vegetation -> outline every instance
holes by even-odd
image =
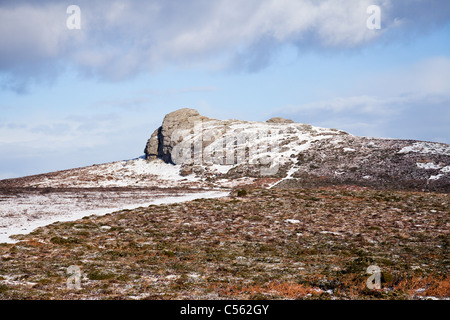
[[[450,298],[450,281],[448,276],[449,254],[448,234],[450,199],[449,194],[374,190],[352,187],[309,189],[246,189],[246,195],[237,190],[228,198],[196,200],[191,202],[126,210],[103,216],[92,216],[72,222],[59,223],[41,228],[29,235],[16,236],[19,242],[0,246],[0,299],[303,299],[424,299],[428,297]],[[365,286],[368,276],[366,272],[368,265],[377,265],[381,270],[382,289],[370,290]],[[68,289],[66,283],[69,276],[66,269],[72,265],[79,266],[81,271],[81,290]]]

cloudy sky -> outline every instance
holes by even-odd
[[[357,135],[435,141],[450,143],[450,0],[182,0],[124,1],[102,0],[40,1],[2,0],[0,4],[0,179],[138,157],[142,154],[147,138],[160,124],[165,114],[183,107],[195,108],[205,115],[216,118],[264,121],[273,116],[289,117],[297,122],[341,129]],[[374,12],[366,10],[372,5],[379,6],[381,15],[381,29],[367,28]],[[66,10],[71,4],[80,7],[79,21],[74,11]]]

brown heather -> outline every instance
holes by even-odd
[[[144,207],[133,210],[124,210],[99,217],[91,216],[73,222],[57,223],[36,230],[28,235],[16,236],[17,244],[0,244],[0,299],[423,299],[427,297],[450,298],[450,283],[448,273],[449,255],[450,194],[397,191],[382,191],[365,188],[343,186],[306,189],[265,189],[257,187],[236,190],[227,198],[198,200],[178,204]],[[368,290],[365,285],[368,276],[365,272],[369,265],[378,265],[382,272],[382,290]],[[67,289],[67,268],[72,265],[78,265],[82,271],[81,290]]]

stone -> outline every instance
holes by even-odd
[[[203,121],[214,120],[207,117],[200,115],[197,110],[188,108],[183,108],[167,114],[164,119],[161,127],[154,132],[148,141],[144,151],[147,159],[151,159],[155,157],[161,158],[163,160],[168,163],[172,163],[171,151],[176,144],[180,142],[185,134],[189,134],[193,129],[196,123]]]
[[[268,123],[294,123],[294,121],[290,119],[286,119],[281,117],[275,117],[273,118],[272,118],[266,121]]]
[[[161,127],[159,127],[159,128],[155,130],[148,141],[144,150],[147,159],[153,159],[158,157],[159,135],[160,136],[161,131]]]
[[[167,163],[181,165],[181,176],[194,175],[201,177],[236,179],[245,177],[258,178],[283,178],[272,187],[295,187],[302,188],[332,185],[352,185],[376,188],[450,192],[450,146],[446,144],[411,140],[381,139],[361,137],[350,135],[340,130],[315,127],[307,124],[295,123],[291,120],[278,117],[269,119],[265,122],[230,120],[221,121],[200,115],[197,110],[185,108],[175,111],[166,115],[160,128],[154,131],[145,148],[146,159],[160,158]],[[422,163],[430,164],[425,168]]]

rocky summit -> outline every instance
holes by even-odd
[[[427,191],[450,192],[450,145],[442,143],[407,140],[361,137],[335,129],[321,128],[281,118],[272,118],[265,122],[233,120],[217,120],[200,115],[198,111],[186,108],[175,111],[166,115],[161,126],[152,134],[145,147],[145,156],[148,160],[159,158],[168,163],[181,165],[183,175],[194,174],[212,179],[233,179],[245,177],[264,178],[277,178],[272,187],[302,187],[332,185],[353,185],[380,188]]]

